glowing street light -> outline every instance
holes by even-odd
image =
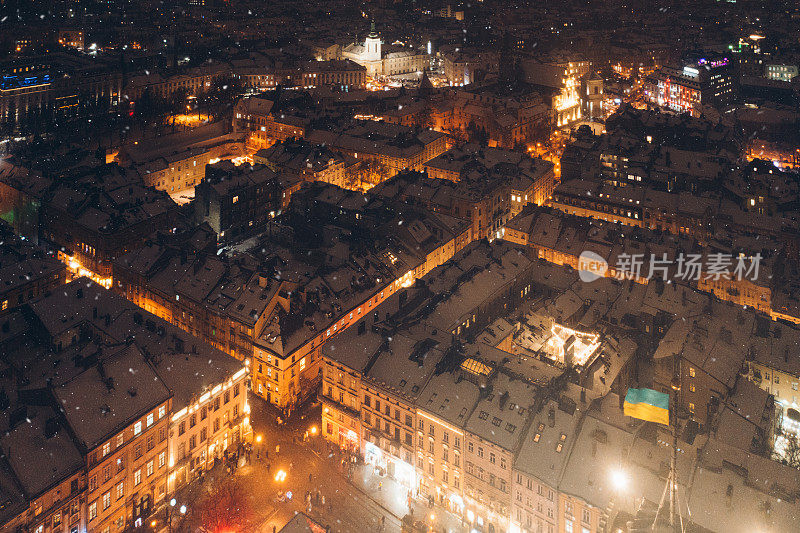
[[[261,436],[260,434],[256,436],[256,442],[259,443],[262,441],[262,434]]]
[[[312,426],[310,429],[310,433],[313,435],[315,435],[317,432],[317,428],[316,426]]]
[[[611,480],[616,489],[621,491],[626,489],[629,483],[629,479],[627,474],[624,470],[620,469],[614,469],[611,473]]]
[[[181,505],[180,509],[180,513],[182,514],[186,514],[187,509],[186,505]]]

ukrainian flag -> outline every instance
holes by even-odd
[[[629,388],[624,401],[624,414],[631,417],[643,420],[662,424],[669,425],[669,396],[668,394],[645,388],[641,389]]]

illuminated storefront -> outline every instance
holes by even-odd
[[[414,467],[410,464],[384,451],[374,443],[365,440],[364,451],[364,455],[365,463],[372,465],[383,470],[392,478],[406,487],[412,490],[416,485],[416,473]]]

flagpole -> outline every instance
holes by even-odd
[[[676,473],[677,451],[677,418],[676,416],[672,426],[673,440],[670,471],[670,492],[670,526],[671,530],[675,531],[675,515],[676,507],[675,503],[676,497],[677,471]]]
[[[677,454],[678,434],[677,427],[678,423],[677,410],[677,394],[681,388],[679,377],[674,377],[671,384],[670,401],[670,418],[669,423],[672,434],[672,447],[670,461],[670,468],[668,476],[667,483],[654,518],[652,529],[655,530],[657,525],[658,520],[664,505],[664,500],[669,494],[669,527],[672,532],[676,532],[676,522],[675,518],[677,509],[676,501],[677,497]]]

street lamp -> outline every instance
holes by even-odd
[[[262,434],[261,436],[260,434],[256,436],[256,441],[257,443],[261,443],[262,439]]]
[[[169,502],[169,507],[166,508],[167,518],[167,526],[170,533],[172,532],[172,521],[173,509],[177,503],[175,498],[172,498]]]
[[[617,490],[622,491],[628,488],[629,479],[626,472],[620,468],[618,468],[611,471],[610,477],[613,484]]]

